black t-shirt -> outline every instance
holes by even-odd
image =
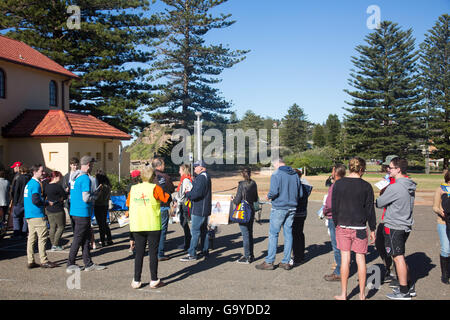
[[[64,211],[63,207],[64,201],[67,197],[67,195],[62,186],[58,183],[51,183],[44,186],[44,195],[47,201],[53,202],[53,206],[48,205],[46,208],[48,211],[53,213],[60,212]]]
[[[445,216],[445,220],[448,226],[450,226],[450,196],[446,194],[443,194],[441,197],[442,203],[442,207],[444,211]]]

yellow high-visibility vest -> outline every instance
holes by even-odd
[[[130,230],[132,232],[147,231],[157,231],[161,230],[161,222],[160,201],[156,200],[153,195],[154,189],[156,185],[146,182],[135,185],[133,185],[130,191],[129,220]]]

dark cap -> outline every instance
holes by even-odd
[[[388,155],[386,158],[384,163],[383,164],[383,165],[387,165],[388,166],[392,160],[398,157],[397,155]]]
[[[194,168],[198,166],[206,168],[206,164],[203,160],[199,160],[195,162],[194,162],[193,166]]]

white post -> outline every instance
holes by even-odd
[[[121,178],[121,169],[122,153],[122,146],[120,141],[119,146],[119,154],[118,171],[118,180],[120,184]]]
[[[202,160],[202,138],[201,125],[200,118],[202,114],[203,113],[198,111],[194,113],[197,117],[197,160]]]

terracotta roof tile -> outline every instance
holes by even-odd
[[[73,78],[78,78],[78,76],[63,67],[43,54],[24,43],[20,41],[16,40],[0,35],[0,58],[12,62],[17,63],[28,66],[37,68],[56,73],[61,74]]]
[[[2,133],[5,138],[24,137],[45,137],[68,136],[108,138],[124,140],[130,140],[131,136],[120,130],[90,115],[86,115],[60,110],[26,110],[9,124],[3,128]]]

